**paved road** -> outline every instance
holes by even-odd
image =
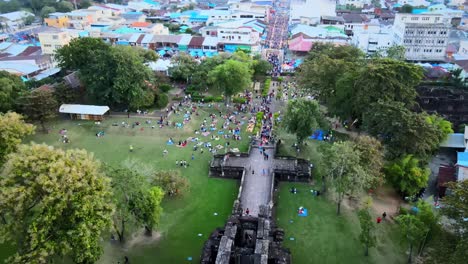
[[[271,198],[270,196],[272,180],[273,156],[273,149],[266,150],[266,152],[269,156],[269,160],[264,160],[263,156],[260,152],[258,148],[252,148],[250,155],[250,159],[248,160],[248,164],[245,164],[246,172],[242,190],[241,203],[245,212],[248,207],[249,211],[249,214],[253,216],[258,216],[260,205],[268,205]]]

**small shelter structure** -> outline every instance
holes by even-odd
[[[71,119],[82,120],[95,120],[99,121],[103,120],[104,116],[105,112],[106,113],[111,109],[107,106],[86,105],[74,104],[62,104],[59,109],[60,114],[61,113],[68,114],[70,115]]]

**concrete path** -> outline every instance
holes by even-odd
[[[241,195],[241,203],[243,207],[244,213],[247,208],[250,210],[249,214],[256,217],[258,216],[260,205],[267,205],[270,201],[272,178],[274,149],[269,149],[265,151],[269,156],[269,160],[264,160],[263,156],[260,152],[258,148],[252,148],[248,162],[248,164],[245,164],[246,172]]]

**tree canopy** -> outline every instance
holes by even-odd
[[[4,222],[0,227],[0,242],[6,242],[16,244],[17,252],[7,263],[51,263],[55,257],[68,257],[76,263],[95,263],[102,254],[102,248],[100,242],[103,231],[110,227],[112,210],[110,182],[100,171],[100,163],[84,150],[67,150],[55,149],[49,146],[32,144],[19,146],[16,152],[9,155],[2,171],[0,181],[0,211],[3,215]]]
[[[5,112],[14,110],[16,107],[17,100],[25,91],[25,86],[20,77],[9,73],[5,71],[0,71],[0,112]]]
[[[143,64],[145,61],[155,59],[155,54],[148,53],[131,47],[117,46],[109,46],[100,39],[92,38],[78,38],[73,40],[67,45],[61,48],[57,52],[56,57],[61,68],[79,70],[80,79],[85,85],[88,98],[100,104],[107,104],[111,106],[129,107],[133,109],[137,109],[141,107],[148,107],[154,103],[155,95],[155,91],[153,88],[153,76],[149,68]]]
[[[124,242],[126,235],[135,230],[130,230],[131,227],[144,227],[149,235],[159,223],[159,219],[162,212],[161,202],[165,192],[159,187],[151,185],[147,177],[140,173],[134,170],[126,168],[108,168],[107,173],[112,179],[112,187],[114,195],[114,201],[116,205],[116,211],[113,217],[113,223],[114,229],[118,236],[120,242]]]
[[[20,107],[21,111],[25,116],[31,120],[38,121],[41,125],[45,133],[46,131],[45,122],[50,119],[56,116],[58,112],[58,104],[56,100],[52,91],[48,90],[44,90],[36,89],[20,98]]]
[[[318,128],[322,125],[324,125],[324,119],[321,112],[320,112],[318,103],[315,101],[304,99],[298,99],[289,101],[287,107],[285,117],[282,123],[285,127],[287,131],[291,133],[296,135],[297,141],[300,144],[309,136],[313,133],[314,129]]]
[[[385,172],[388,178],[398,190],[407,195],[410,196],[417,194],[421,189],[426,187],[430,173],[430,170],[423,165],[421,161],[412,155],[407,155],[391,163],[385,167]]]
[[[209,72],[208,77],[211,83],[221,91],[223,91],[226,98],[228,100],[235,94],[249,88],[251,81],[251,72],[249,68],[246,64],[236,60],[232,59],[227,59],[224,63],[217,66],[211,71]]]
[[[327,184],[330,184],[332,189],[335,193],[337,205],[337,214],[340,214],[341,203],[344,198],[345,194],[354,193],[359,190],[363,189],[369,177],[367,170],[362,167],[359,158],[359,154],[355,150],[354,142],[346,141],[344,142],[335,142],[331,147],[324,149],[323,158],[323,166],[325,169],[325,180]]]
[[[371,104],[368,110],[363,117],[363,124],[365,129],[372,135],[382,138],[383,142],[388,146],[391,156],[396,157],[402,156],[406,153],[426,157],[439,147],[440,143],[446,136],[441,131],[438,125],[428,122],[427,114],[423,113],[415,113],[406,108],[402,102],[390,102],[379,101]]]
[[[32,125],[26,123],[21,115],[13,112],[9,112],[5,114],[0,113],[0,165],[3,164],[5,157],[16,150],[17,146],[21,143],[23,138],[34,133],[35,127]]]

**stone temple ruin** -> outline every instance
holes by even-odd
[[[262,151],[268,154],[272,154],[272,158],[267,160],[262,157],[257,146],[252,146],[248,153],[230,153],[214,156],[210,166],[210,176],[215,177],[240,179],[240,186],[238,196],[234,203],[231,215],[223,228],[217,228],[205,243],[201,258],[201,264],[267,264],[271,263],[280,264],[291,264],[291,255],[288,249],[282,248],[282,242],[284,238],[284,231],[276,225],[272,215],[273,203],[273,194],[275,183],[282,181],[308,181],[311,176],[311,166],[308,161],[289,157],[281,157],[276,154],[276,146],[264,147]],[[257,170],[256,174],[254,169],[268,165],[267,169],[262,168],[262,174]],[[251,213],[245,214],[246,203],[250,207]],[[258,185],[253,188],[248,185]]]

